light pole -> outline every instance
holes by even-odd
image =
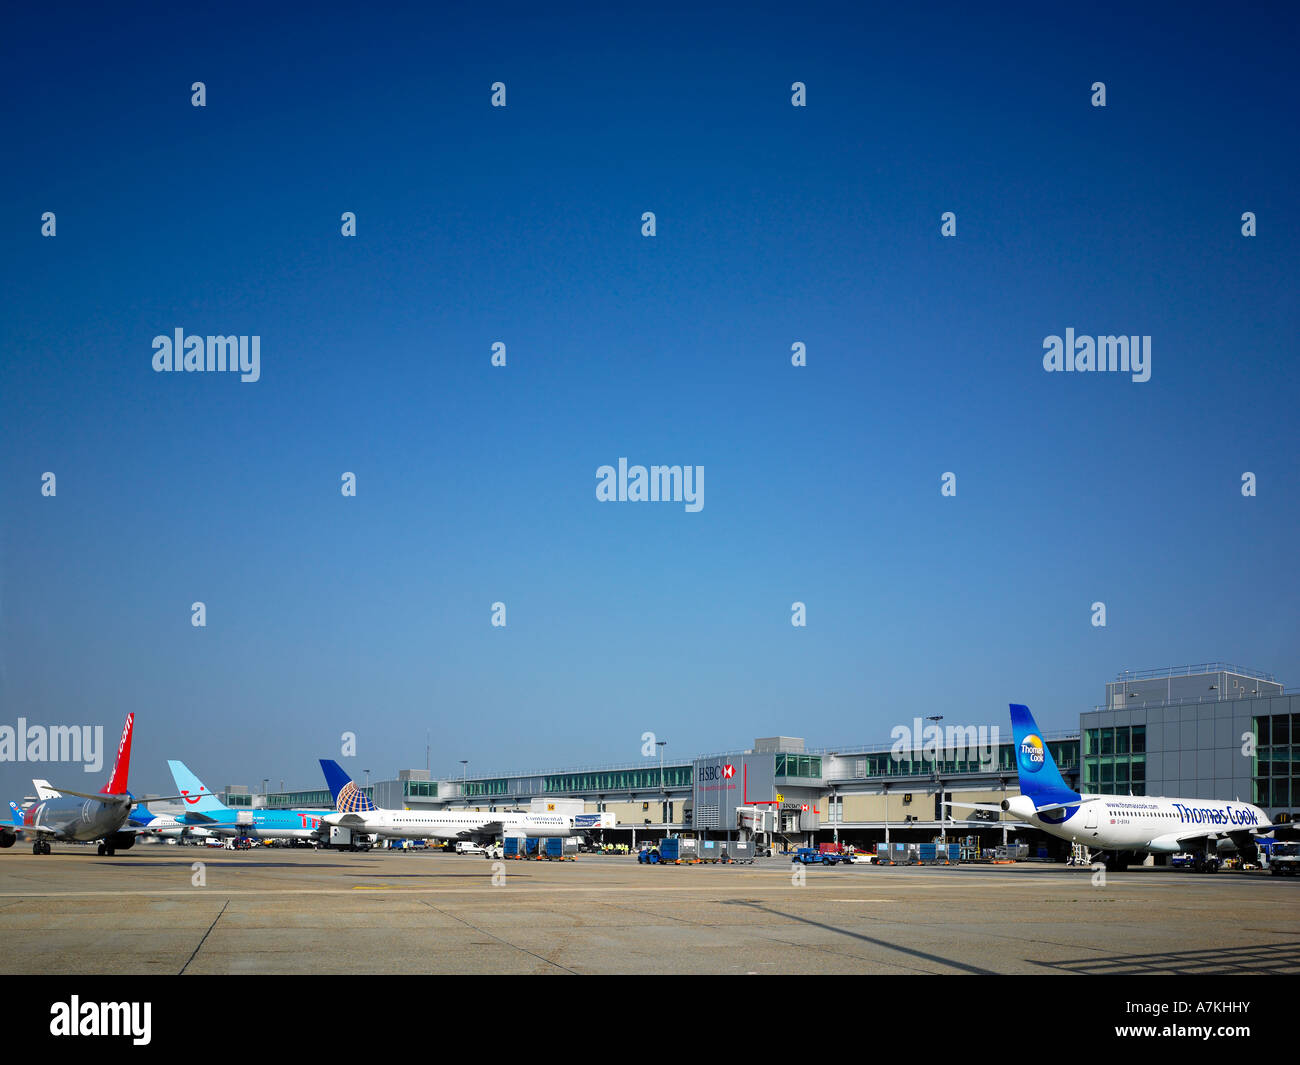
[[[656,740],[656,744],[659,748],[660,760],[661,816],[665,824],[665,829],[669,834],[669,838],[671,838],[671,829],[668,828],[666,812],[667,801],[666,796],[666,790],[664,786],[664,767],[663,763],[664,755],[664,751],[667,741]]]
[[[939,823],[941,831],[941,840],[946,839],[942,816],[943,812],[941,783],[938,770],[939,745],[935,744],[934,755],[932,762],[932,774],[936,792],[936,819]],[[937,723],[943,720],[943,715],[935,715],[925,718],[929,721]]]
[[[882,791],[884,800],[885,826],[885,836],[886,856],[888,857],[890,853],[889,819],[888,814],[888,802],[889,784],[886,782],[882,784]]]
[[[1001,821],[1002,835],[1002,844],[1005,849],[1007,843],[1007,821],[999,814],[999,820]],[[1002,795],[1002,804],[1006,803],[1006,787],[1007,781],[1006,777],[1001,777],[1000,780]]]
[[[463,805],[467,807],[468,803],[467,790],[467,768],[469,759],[460,759],[463,769],[462,792],[462,797]]]

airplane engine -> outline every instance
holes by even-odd
[[[568,826],[556,825],[528,825],[523,827],[523,835],[529,838],[567,837],[572,834]]]
[[[1021,820],[1030,820],[1035,812],[1035,803],[1028,795],[1017,795],[1003,800],[1001,804],[1002,810],[1011,814]]]
[[[136,843],[136,833],[119,832],[111,835],[105,841],[107,845],[115,850],[126,850],[131,848]]]
[[[8,832],[0,832],[0,849],[6,849],[14,846],[17,840],[16,834]]]

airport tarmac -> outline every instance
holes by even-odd
[[[241,852],[145,844],[111,858],[97,857],[93,848],[55,844],[50,856],[36,856],[20,845],[0,853],[0,972],[7,974],[661,973],[794,974],[870,973],[1189,974],[1300,974],[1300,880],[1250,872],[1207,875],[1143,868],[1112,874],[1095,887],[1091,870],[1033,863],[1008,866],[806,868],[803,885],[795,885],[789,860],[775,857],[749,866],[641,867],[632,858],[585,855],[571,862],[490,862],[481,857],[380,851],[359,853],[266,847]]]

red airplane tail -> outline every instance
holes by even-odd
[[[101,791],[102,794],[122,794],[126,792],[128,787],[128,777],[134,717],[134,712],[128,713],[119,745],[111,778]]]

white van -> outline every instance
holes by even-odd
[[[455,843],[455,853],[460,854],[483,854],[484,848],[478,844],[471,841],[460,840]]]

